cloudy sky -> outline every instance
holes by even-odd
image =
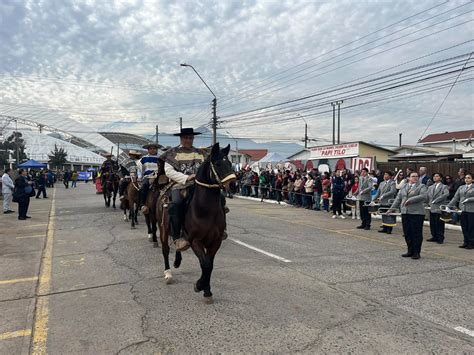
[[[399,131],[404,134],[404,144],[414,144],[426,130],[425,134],[451,130],[474,129],[472,67],[474,59],[468,56],[473,48],[473,2],[468,0],[442,1],[341,1],[245,1],[74,0],[0,0],[0,113],[45,120],[52,114],[86,123],[89,130],[120,130],[151,135],[157,122],[162,132],[174,132],[178,126],[178,117],[183,117],[184,125],[196,127],[210,123],[212,96],[191,68],[180,67],[180,63],[192,63],[217,96],[221,130],[234,136],[267,139],[302,140],[305,120],[309,125],[309,137],[325,144],[332,139],[332,101],[344,99],[341,112],[341,141],[363,140],[386,144],[397,144]],[[314,97],[280,105],[310,95]]]

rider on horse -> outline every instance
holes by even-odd
[[[139,195],[139,205],[142,206],[142,212],[147,213],[147,208],[145,204],[147,196],[150,186],[150,178],[154,178],[158,172],[159,167],[158,162],[159,157],[158,157],[157,153],[159,145],[154,143],[150,143],[143,146],[143,148],[148,150],[148,154],[144,156],[140,159],[141,166],[142,184]]]
[[[102,186],[105,186],[105,182],[108,174],[113,172],[117,172],[119,168],[117,162],[113,160],[112,159],[112,155],[111,153],[107,153],[103,155],[106,159],[102,164],[100,169],[101,175],[101,182]]]
[[[122,200],[124,199],[124,193],[128,185],[131,174],[135,174],[138,179],[140,178],[141,166],[140,160],[142,153],[131,149],[128,153],[129,159],[125,162],[120,165],[121,172],[123,176],[123,178],[120,183],[119,188],[119,199]]]
[[[164,167],[166,176],[175,183],[171,191],[171,200],[168,210],[170,226],[170,234],[178,251],[185,250],[189,247],[190,243],[185,239],[181,237],[181,230],[183,223],[185,202],[182,195],[183,190],[187,191],[187,197],[194,184],[195,175],[198,169],[204,161],[206,154],[204,150],[193,147],[194,136],[202,133],[194,132],[193,128],[182,128],[180,133],[173,134],[180,137],[180,145],[165,152],[161,157],[165,163]]]

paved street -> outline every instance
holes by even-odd
[[[461,232],[448,231],[445,245],[424,243],[421,261],[400,258],[405,249],[399,225],[391,236],[375,232],[379,222],[374,220],[372,232],[356,230],[357,220],[332,220],[328,214],[238,199],[227,200],[232,212],[228,215],[229,235],[216,257],[212,283],[215,304],[205,305],[202,295],[194,293],[193,286],[200,273],[198,261],[191,251],[185,252],[181,269],[173,269],[174,284],[164,284],[161,249],[153,249],[147,239],[143,216],[136,230],[122,220],[121,210],[105,209],[101,196],[95,194],[94,185],[81,183],[77,189],[66,190],[61,186],[49,191],[49,200],[32,200],[29,221],[18,221],[15,215],[0,215],[0,354],[27,354],[31,352],[57,354],[81,354],[232,353],[383,353],[387,354],[474,353],[474,253],[457,248],[461,241]]]

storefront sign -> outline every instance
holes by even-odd
[[[358,156],[359,152],[359,143],[351,143],[334,145],[315,147],[311,148],[311,152],[310,159],[327,159],[349,157],[354,156]]]
[[[354,174],[355,171],[361,171],[363,168],[367,168],[370,172],[370,170],[373,170],[373,158],[371,157],[361,158],[357,157],[351,159],[351,170]]]

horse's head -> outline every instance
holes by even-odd
[[[211,172],[210,174],[212,178],[216,180],[219,185],[228,192],[230,183],[236,180],[236,176],[233,170],[232,165],[228,158],[228,156],[230,149],[230,145],[227,145],[224,149],[220,149],[219,142],[213,145],[209,158]]]

